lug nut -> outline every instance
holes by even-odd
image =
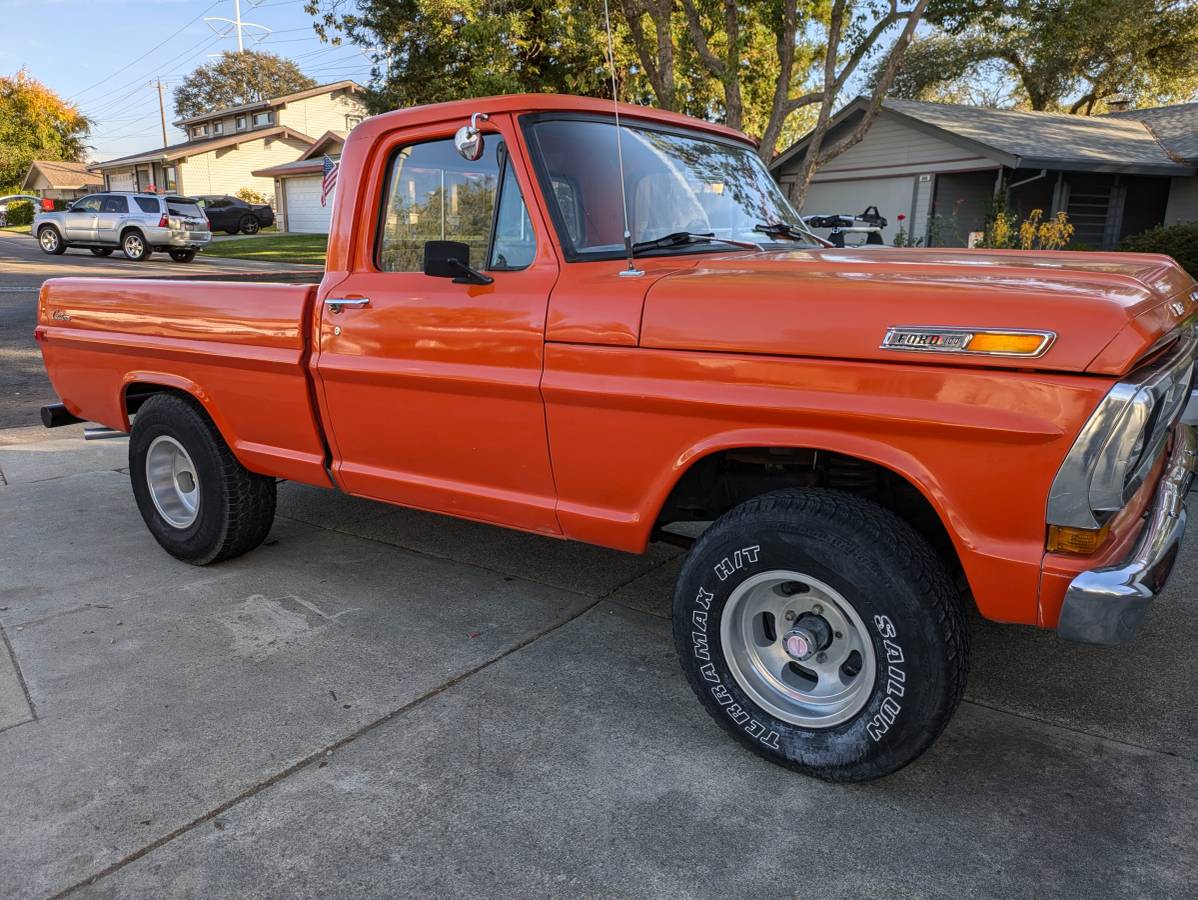
[[[817,603],[813,605],[812,610],[816,615],[822,614],[823,610],[823,606]]]
[[[842,632],[838,631],[837,630],[834,634],[835,639],[839,639],[843,638],[843,636]]]
[[[786,621],[793,621],[796,617],[796,613],[792,610],[788,610],[784,613],[784,617]]]
[[[823,663],[826,661],[827,657],[826,653],[821,652],[816,655],[816,661],[819,663]]]

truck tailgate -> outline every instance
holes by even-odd
[[[307,368],[309,326],[316,285],[225,282],[70,278],[47,280],[40,293],[38,336],[48,374],[59,397],[74,415],[122,430],[129,428],[123,400],[128,385],[159,385],[184,390],[199,399],[242,464],[254,472],[319,484],[329,484],[323,468],[324,446],[314,411]]]

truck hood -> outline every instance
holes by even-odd
[[[639,342],[649,348],[853,359],[887,362],[1024,368],[1122,375],[1198,309],[1195,283],[1170,257],[1150,254],[911,249],[901,248],[845,248],[726,254],[704,257],[695,267],[670,274],[649,286]],[[897,326],[929,326],[968,329],[1015,329],[1051,331],[1057,336],[1047,353],[1035,360],[934,352],[912,353],[879,348],[888,329]]]

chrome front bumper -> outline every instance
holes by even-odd
[[[1057,630],[1066,639],[1090,643],[1117,644],[1133,639],[1149,604],[1163,589],[1173,567],[1186,523],[1185,501],[1198,461],[1198,438],[1187,417],[1198,411],[1197,391],[1174,432],[1173,446],[1142,532],[1129,559],[1122,564],[1085,571],[1075,577],[1067,590]]]

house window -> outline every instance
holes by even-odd
[[[168,192],[174,192],[178,190],[177,177],[177,171],[175,166],[164,166],[162,172],[163,172],[164,190]]]
[[[235,123],[236,130],[244,130],[246,127],[246,116],[242,115],[236,116],[236,125]]]
[[[192,132],[192,137],[195,138],[203,137],[208,135],[209,129],[208,124],[204,124],[202,125],[193,127]]]
[[[273,111],[267,111],[253,114],[252,121],[254,126],[256,127],[273,124],[274,118]]]
[[[356,115],[346,115],[346,129],[347,131],[351,130],[363,121],[364,116]]]
[[[218,135],[223,133],[223,121],[219,121],[214,123],[212,128],[213,134]]]

